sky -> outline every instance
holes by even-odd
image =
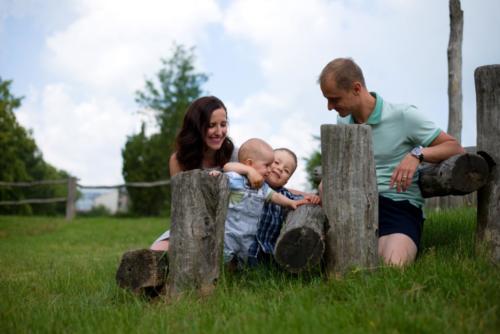
[[[24,97],[21,107],[16,110],[16,117],[23,126],[30,129],[46,161],[78,177],[82,185],[111,185],[123,182],[121,152],[128,136],[138,133],[143,120],[148,122],[148,133],[154,133],[155,126],[134,101],[135,92],[144,88],[144,80],[154,78],[161,65],[160,58],[170,58],[174,43],[195,47],[196,70],[209,74],[209,80],[203,87],[206,93],[221,98],[227,106],[230,125],[229,134],[237,145],[252,137],[262,138],[275,147],[289,147],[299,156],[299,166],[288,185],[297,189],[307,188],[304,159],[320,146],[313,136],[319,136],[321,124],[335,124],[336,112],[328,111],[317,81],[320,71],[331,60],[338,57],[352,57],[363,69],[368,89],[377,92],[387,101],[412,104],[446,132],[448,113],[447,80],[447,49],[449,37],[449,16],[448,1],[428,0],[163,0],[0,0],[0,75],[3,80],[13,80],[12,94]],[[462,145],[471,146],[476,144],[476,106],[473,72],[479,66],[500,63],[500,0],[461,0],[464,15],[463,66],[463,120]]]

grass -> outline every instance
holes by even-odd
[[[344,279],[327,281],[317,274],[290,275],[273,268],[259,268],[234,275],[223,273],[216,291],[212,296],[200,299],[191,295],[170,304],[159,300],[151,302],[116,287],[114,276],[121,254],[126,250],[147,247],[168,225],[168,220],[157,218],[80,218],[69,224],[58,218],[0,217],[0,333],[157,333],[161,332],[184,333],[325,333],[329,332],[352,333],[380,332],[385,333],[499,333],[500,269],[474,253],[475,210],[469,209],[455,211],[429,214],[425,226],[422,252],[417,262],[404,270],[384,267],[372,273],[361,271],[351,272]]]

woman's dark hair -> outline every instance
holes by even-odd
[[[176,157],[182,169],[187,170],[197,169],[202,167],[203,153],[206,146],[204,139],[208,129],[212,113],[216,110],[221,108],[225,110],[227,115],[227,109],[221,100],[213,96],[207,96],[198,98],[190,104],[184,117],[181,129],[176,138]],[[215,164],[221,167],[230,160],[232,154],[235,146],[227,135],[221,147],[215,154]]]

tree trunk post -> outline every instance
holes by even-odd
[[[329,275],[343,274],[353,267],[372,268],[378,266],[378,194],[372,140],[371,127],[364,125],[321,125],[321,140],[323,181],[322,204],[331,228],[327,232],[325,257],[326,267]]]
[[[500,263],[500,167],[499,169],[500,158],[500,65],[479,66],[475,71],[476,100],[477,108],[477,152],[485,152],[490,159],[491,171],[487,184],[478,191],[477,229],[476,240],[476,246],[479,248],[485,246],[489,257],[496,263]]]
[[[145,294],[152,297],[160,294],[164,287],[168,270],[168,256],[167,252],[161,251],[156,251],[148,249],[139,249],[125,252],[122,256],[119,266],[116,273],[116,281],[121,288],[129,289],[136,294]]]
[[[70,221],[74,219],[76,210],[75,206],[77,191],[77,179],[73,177],[69,177],[71,178],[68,178],[67,190],[66,209],[66,213],[65,217],[67,221]]]
[[[449,43],[447,51],[448,63],[448,94],[449,104],[448,133],[457,139],[459,143],[461,142],[462,120],[462,52],[463,30],[463,12],[461,8],[460,0],[449,0],[450,22],[450,34]]]
[[[286,270],[293,273],[298,273],[312,268],[318,265],[323,256],[325,248],[325,233],[326,217],[320,205],[307,204],[300,206],[296,209],[289,212],[276,243],[274,253],[274,257],[277,263]]]
[[[221,265],[224,235],[224,229],[229,197],[228,181],[226,175],[210,176],[206,171],[198,170],[194,170],[179,173],[171,179],[172,192],[171,213],[171,233],[169,253],[169,275],[167,281],[167,292],[170,297],[180,296],[184,292],[194,291],[202,295],[206,295],[212,292],[218,279]]]

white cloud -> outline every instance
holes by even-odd
[[[125,142],[127,135],[137,130],[137,126],[140,122],[139,118],[114,98],[93,99],[79,103],[72,98],[72,88],[62,83],[46,85],[42,92],[31,91],[24,106],[17,113],[20,122],[29,128],[35,128],[34,135],[36,141],[43,153],[45,160],[57,167],[63,169],[80,178],[84,184],[93,183],[107,184],[121,182],[121,149]]]
[[[47,40],[47,61],[52,69],[67,80],[83,83],[91,89],[100,89],[116,91],[117,87],[121,90],[134,90],[143,80],[143,75],[157,70],[160,57],[170,54],[173,41],[188,45],[194,44],[203,32],[206,25],[217,21],[221,15],[215,1],[187,0],[182,2],[154,0],[140,1],[122,1],[118,0],[108,1],[92,0],[82,2],[80,17],[66,28],[51,35]]]

